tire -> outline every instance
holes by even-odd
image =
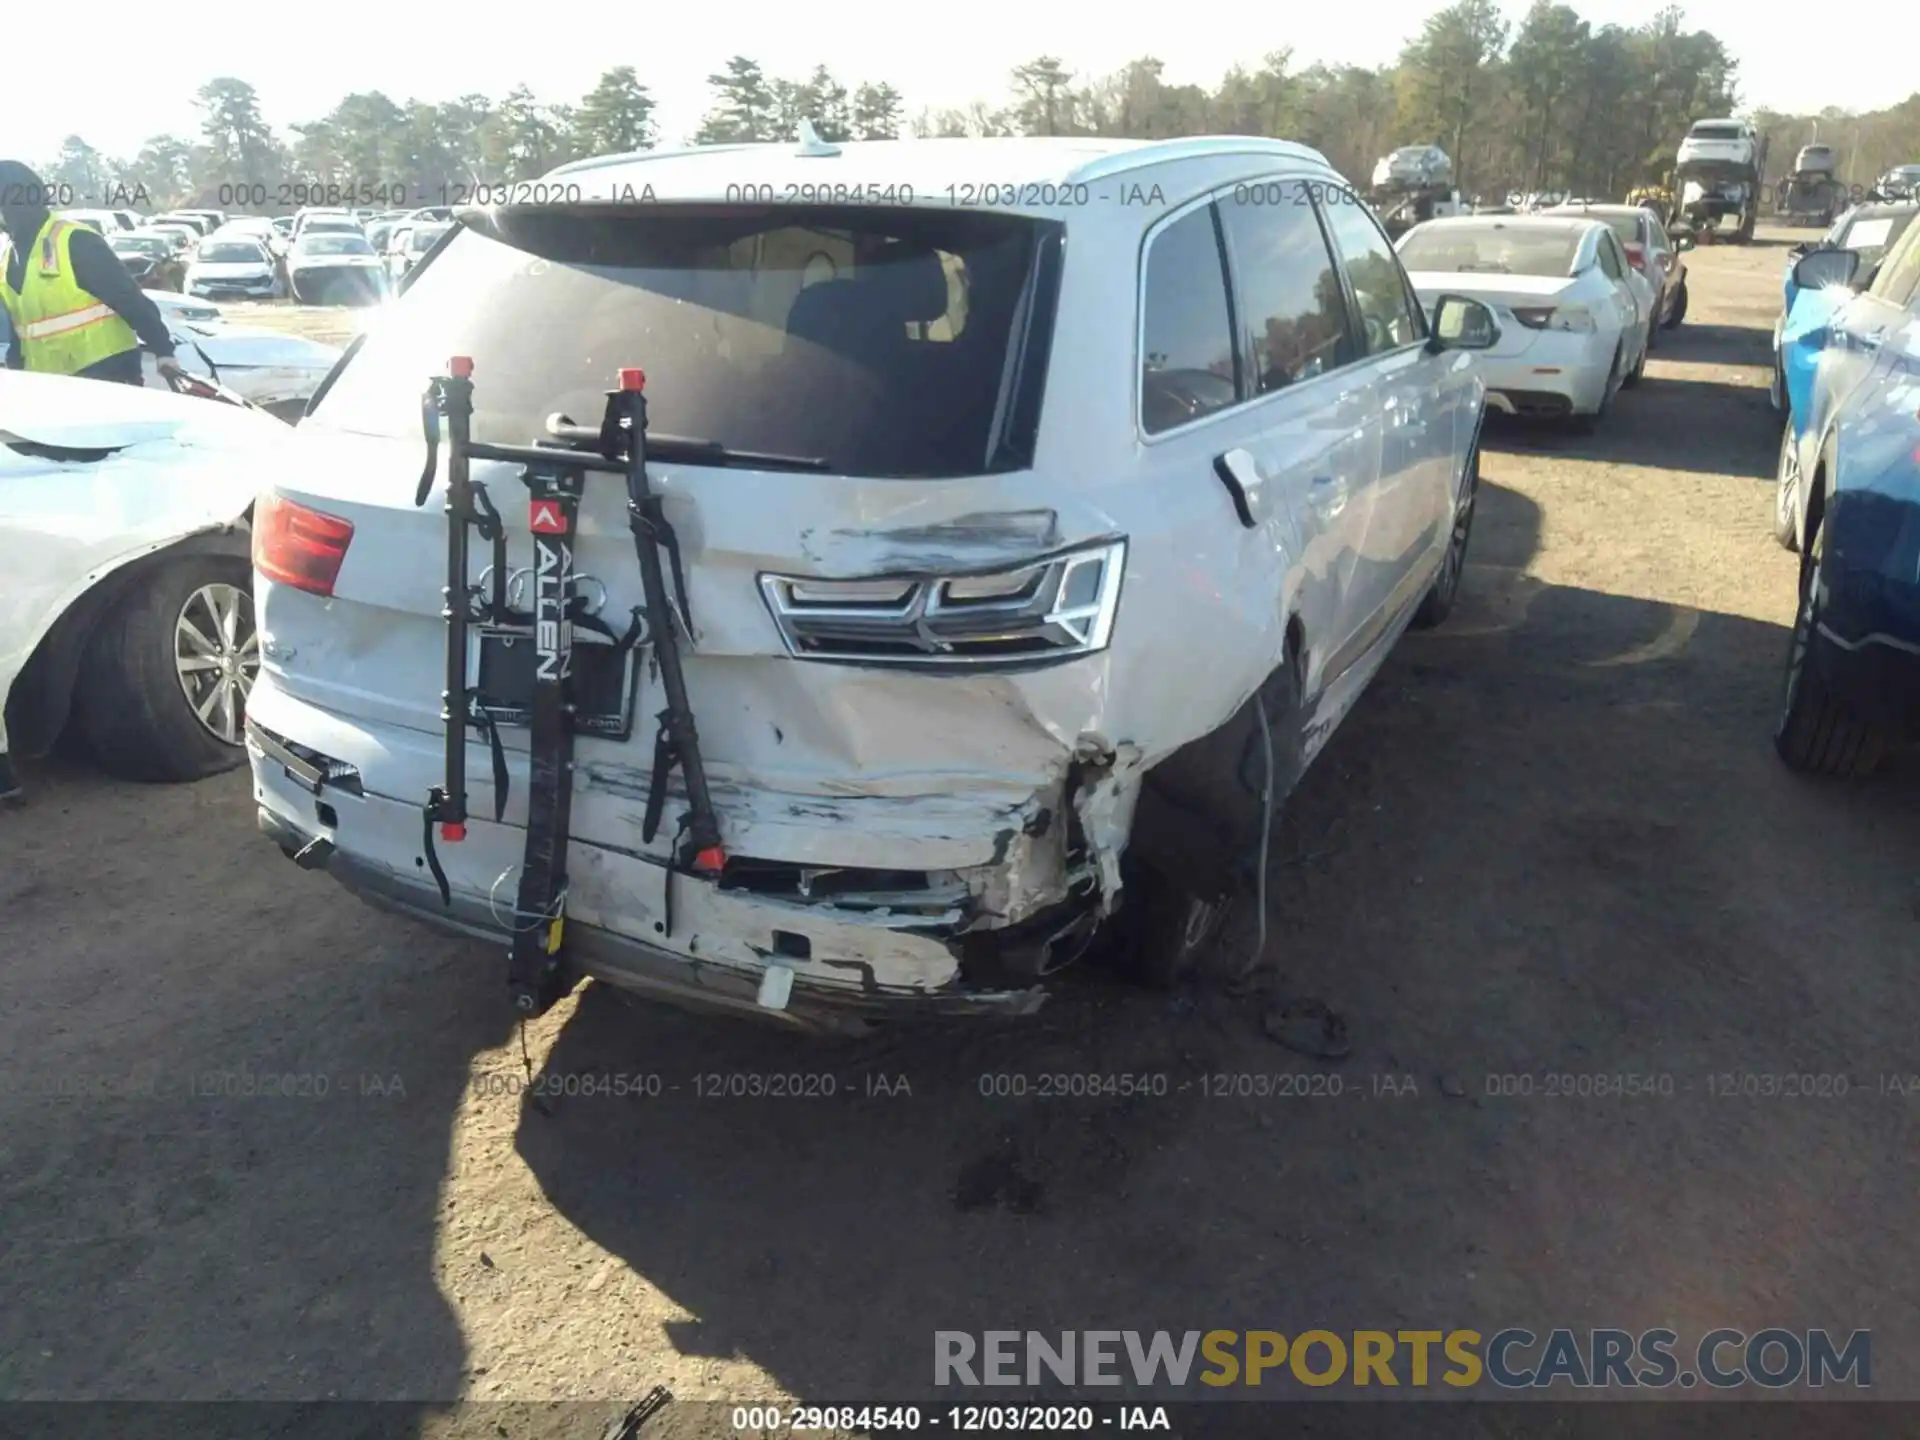
[[[1616,392],[1625,386],[1625,379],[1618,374],[1623,354],[1624,340],[1616,348],[1609,373],[1608,380],[1597,410],[1590,414],[1570,414],[1567,421],[1568,427],[1575,435],[1590,436],[1596,432],[1600,423],[1610,413]]]
[[[1300,678],[1298,658],[1289,647],[1287,658],[1259,691],[1271,726],[1272,814],[1266,816],[1260,790],[1269,778],[1260,764],[1259,724],[1253,700],[1217,731],[1191,744],[1148,773],[1135,821],[1135,834],[1124,859],[1121,908],[1110,923],[1111,942],[1100,947],[1104,962],[1121,976],[1154,989],[1172,989],[1198,977],[1225,939],[1239,939],[1256,915],[1255,887],[1261,822],[1274,823],[1300,769]],[[1165,798],[1178,793],[1188,798],[1178,809],[1209,828],[1228,815],[1231,829],[1207,837],[1218,855],[1203,873],[1192,866],[1181,845],[1169,843]],[[1248,956],[1221,956],[1226,971],[1244,971]],[[1156,827],[1157,848],[1142,833],[1142,823]],[[1217,835],[1232,833],[1231,845],[1222,850]]]
[[[1477,436],[1466,462],[1461,496],[1457,496],[1453,529],[1440,572],[1412,618],[1410,627],[1421,630],[1436,628],[1448,618],[1457,598],[1475,514],[1479,481],[1479,450]]]
[[[1647,338],[1633,368],[1622,381],[1621,389],[1637,388],[1644,376],[1648,355],[1652,347],[1651,336],[1656,326],[1650,317],[1648,327]]]
[[[1800,600],[1791,634],[1784,678],[1781,715],[1774,734],[1774,747],[1785,766],[1798,773],[1837,778],[1859,778],[1873,773],[1886,753],[1885,741],[1878,732],[1858,719],[1830,688],[1821,672],[1813,640],[1819,614],[1825,527],[1815,524],[1800,566]]]
[[[122,779],[164,783],[190,781],[235,768],[244,762],[244,697],[259,669],[259,647],[249,591],[250,571],[241,559],[200,555],[167,561],[143,578],[100,622],[84,655],[75,688],[76,720],[101,768]],[[189,698],[188,685],[206,698],[210,719],[203,722]],[[217,615],[231,612],[231,641],[224,635]]]
[[[1688,290],[1687,281],[1683,278],[1672,308],[1664,322],[1663,328],[1670,329],[1678,328],[1685,318],[1688,306]]]
[[[1794,432],[1790,417],[1783,429],[1776,473],[1776,493],[1773,528],[1776,540],[1791,553],[1799,550],[1797,530],[1797,500],[1800,482],[1797,450],[1793,442]]]
[[[1172,990],[1196,975],[1219,938],[1228,930],[1236,909],[1245,909],[1248,903],[1244,890],[1220,899],[1201,898],[1184,889],[1175,880],[1148,866],[1138,865],[1127,868],[1122,908],[1116,919],[1122,932],[1110,955],[1113,969],[1127,979],[1156,990]]]

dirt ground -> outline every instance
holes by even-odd
[[[1593,439],[1501,426],[1489,438],[1480,521],[1455,622],[1404,643],[1295,797],[1274,847],[1268,970],[1257,994],[1152,995],[1085,973],[1028,1025],[830,1044],[649,1008],[592,986],[526,1031],[536,1072],[619,1077],[651,1097],[571,1096],[528,1106],[497,954],[365,910],[323,877],[299,872],[255,832],[245,773],[184,789],[139,789],[56,764],[30,770],[31,804],[0,819],[6,986],[0,1008],[0,1397],[397,1400],[475,1399],[631,1401],[661,1383],[682,1400],[781,1397],[849,1401],[927,1397],[935,1330],[1674,1327],[1872,1329],[1877,1394],[1920,1399],[1920,1255],[1911,1244],[1920,1100],[1888,1094],[1885,1078],[1920,1072],[1920,765],[1857,786],[1805,783],[1782,770],[1768,744],[1796,571],[1768,534],[1777,428],[1763,391],[1786,234],[1755,243],[1692,254],[1692,313]],[[1266,1036],[1269,1005],[1314,997],[1346,1017],[1354,1052],[1338,1064],[1302,1058]],[[1160,1096],[990,1098],[1048,1074],[1166,1076]],[[698,1075],[831,1075],[833,1098],[701,1098]],[[1710,1078],[1741,1073],[1846,1076],[1844,1097],[1724,1098]],[[1339,1095],[1210,1098],[1208,1076],[1337,1075]],[[1656,1077],[1654,1096],[1547,1097],[1549,1074]],[[210,1095],[247,1074],[299,1076],[293,1099]],[[1532,1096],[1489,1095],[1497,1076],[1529,1076]],[[340,327],[347,317],[281,311],[278,322]],[[113,1092],[49,1100],[57,1085]]]

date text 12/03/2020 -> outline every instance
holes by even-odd
[[[785,1405],[764,1404],[731,1407],[730,1432],[743,1436],[774,1436],[791,1433],[862,1433],[871,1435],[927,1430],[935,1432],[1088,1435],[1113,1430],[1170,1432],[1174,1427],[1166,1406],[1129,1404],[960,1405],[929,1409],[914,1405]]]

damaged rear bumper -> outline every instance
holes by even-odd
[[[803,1029],[844,1029],[883,1019],[1031,1014],[1045,1001],[1044,977],[1083,947],[1098,919],[1092,889],[994,930],[968,930],[958,916],[933,907],[855,909],[779,893],[777,867],[715,880],[670,872],[657,859],[596,847],[576,838],[571,847],[566,953],[584,974],[689,1008],[751,1013]],[[326,873],[363,901],[451,933],[509,946],[515,883],[524,837],[520,828],[470,818],[465,841],[441,851],[452,881],[451,903],[445,905],[418,852],[419,808],[363,790],[356,779],[329,773],[271,733],[249,726],[259,827],[290,859]],[[763,980],[775,965],[793,972],[791,990],[775,1003],[763,1003]]]

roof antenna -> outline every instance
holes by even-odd
[[[812,121],[803,117],[799,122],[797,135],[798,147],[797,154],[806,157],[829,157],[841,155],[840,147],[825,141],[819,135]]]

